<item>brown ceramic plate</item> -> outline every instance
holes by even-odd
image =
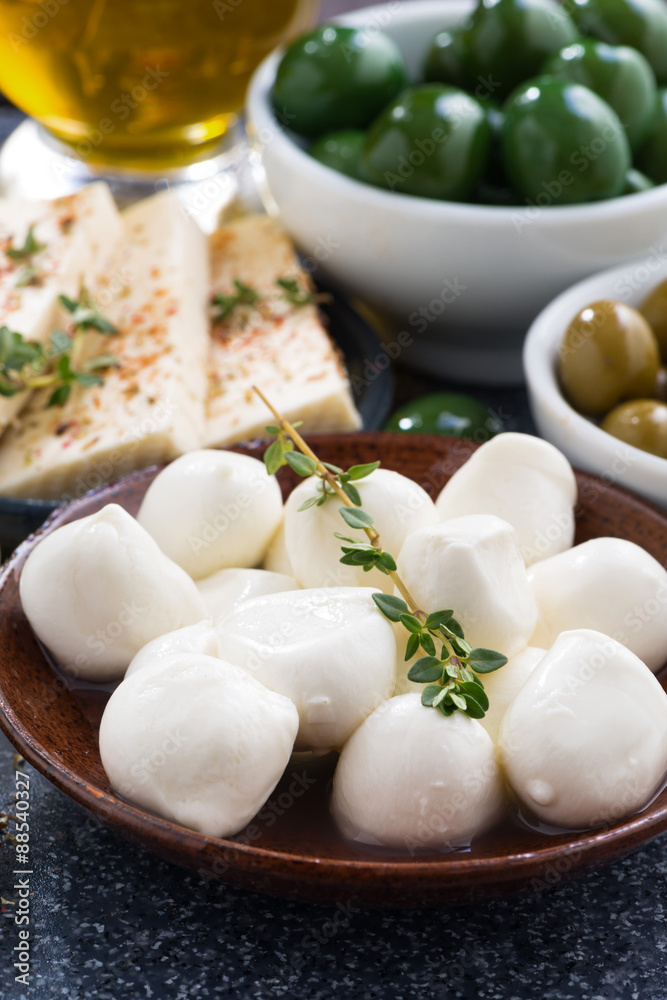
[[[528,888],[539,890],[629,853],[667,828],[667,789],[642,813],[604,829],[580,833],[543,834],[510,823],[461,853],[406,856],[347,843],[339,836],[328,814],[327,799],[334,763],[333,755],[318,760],[294,758],[273,797],[243,834],[226,840],[207,838],[135,808],[112,793],[99,758],[97,728],[108,692],[91,686],[72,689],[51,669],[31,632],[19,602],[18,581],[23,561],[42,536],[62,524],[93,512],[112,500],[134,514],[156,469],[141,472],[59,510],[39,533],[24,543],[4,569],[0,581],[0,725],[23,756],[59,788],[124,836],[162,857],[227,882],[291,898],[362,905],[432,905],[494,897]],[[317,438],[317,450],[324,459],[342,466],[375,460],[416,480],[434,496],[476,446],[447,438],[364,433],[351,436],[328,435]],[[590,475],[579,474],[580,496],[577,524],[577,542],[605,534],[623,537],[640,544],[662,563],[667,561],[667,516],[647,503]],[[259,456],[261,445],[235,449]],[[294,484],[287,475],[282,482],[286,494]]]

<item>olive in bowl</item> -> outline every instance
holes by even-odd
[[[644,257],[583,280],[556,297],[534,320],[524,346],[524,366],[531,410],[539,433],[566,454],[571,463],[602,478],[603,483],[619,484],[667,508],[667,461],[662,452],[665,405],[665,369],[658,366],[654,384],[650,378],[660,360],[657,337],[643,314],[645,302],[652,297],[655,317],[658,289],[667,285],[667,262],[654,251]],[[611,368],[604,376],[612,381],[614,367],[628,361],[628,350],[644,363],[638,365],[639,380],[629,387],[625,375],[617,368],[619,380],[605,400],[606,411],[599,405],[595,416],[580,412],[564,381],[562,363],[564,342],[581,320],[588,323],[582,334],[595,332],[594,318],[604,327],[610,314],[622,347],[618,354],[610,356]],[[590,406],[591,396],[599,392],[600,360],[605,356],[598,350],[589,369],[582,367],[579,405]],[[591,388],[588,394],[584,383],[587,375]],[[607,304],[607,308],[592,308],[598,304]]]

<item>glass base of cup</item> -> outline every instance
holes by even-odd
[[[8,138],[0,150],[0,190],[3,196],[33,199],[54,199],[71,193],[96,180],[103,180],[108,183],[120,208],[169,188],[176,193],[188,211],[205,232],[212,232],[222,214],[240,201],[246,210],[259,206],[252,176],[248,139],[241,124],[228,134],[218,150],[206,158],[184,167],[162,169],[153,171],[89,164],[73,155],[69,147],[59,142],[34,120],[26,118]]]

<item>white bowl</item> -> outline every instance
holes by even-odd
[[[618,484],[643,496],[663,507],[667,507],[667,461],[626,444],[603,431],[597,425],[574,410],[563,396],[556,374],[556,366],[558,351],[566,330],[574,316],[585,306],[600,299],[616,299],[637,307],[657,284],[667,279],[667,245],[653,247],[643,260],[609,270],[581,282],[559,296],[536,318],[529,331],[524,348],[524,367],[532,413],[540,434],[562,451],[575,466],[598,475],[607,483]]]
[[[584,206],[502,208],[450,203],[384,191],[345,177],[313,160],[279,124],[271,111],[270,93],[282,50],[275,51],[259,66],[251,82],[247,105],[250,130],[261,150],[268,191],[263,195],[268,210],[277,213],[312,267],[347,293],[360,296],[396,317],[394,351],[403,361],[426,372],[471,381],[509,385],[521,381],[521,345],[531,320],[555,295],[579,279],[609,266],[640,256],[647,246],[667,238],[667,185],[637,195]],[[400,46],[412,77],[417,80],[429,43],[437,31],[461,21],[474,7],[473,0],[418,0],[408,3],[393,2],[364,9],[338,19],[343,23],[386,32]]]

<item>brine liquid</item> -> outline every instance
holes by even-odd
[[[52,134],[72,147],[74,153],[86,161],[139,168],[181,166],[212,150],[232,125],[242,107],[249,77],[262,58],[279,43],[306,29],[315,18],[320,0],[40,0],[0,0],[0,88],[17,106],[40,121]]]

